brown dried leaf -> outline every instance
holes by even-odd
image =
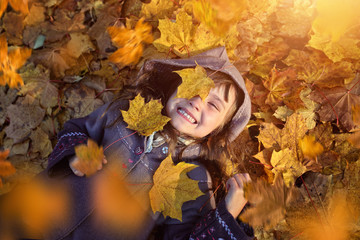
[[[45,115],[45,110],[39,106],[39,101],[27,94],[24,98],[19,98],[15,104],[10,105],[7,109],[8,115],[10,119],[10,125],[4,129],[7,135],[7,136],[13,139],[15,144],[20,141],[29,134],[31,133],[32,129],[36,128],[41,122]]]
[[[99,107],[104,104],[103,103],[101,99],[96,98],[95,92],[94,90],[87,87],[83,84],[79,83],[81,84],[76,84],[66,89],[65,93],[64,94],[66,98],[65,102],[66,106],[70,108],[72,117],[78,118],[79,117],[83,117],[89,114]]]
[[[285,208],[293,199],[295,195],[295,191],[293,187],[289,188],[286,187],[282,178],[279,177],[275,179],[273,186],[264,181],[259,180],[254,183],[252,183],[245,187],[245,196],[248,200],[251,205],[247,210],[238,217],[243,221],[249,223],[252,227],[262,226],[269,229],[277,225],[281,220],[285,218],[286,209]]]
[[[41,64],[38,64],[35,69],[33,64],[27,66],[20,75],[25,80],[25,84],[20,90],[19,94],[25,95],[28,94],[40,101],[40,105],[45,109],[56,106],[58,103],[58,91],[57,87],[53,85],[50,81],[50,75],[49,70],[44,68]]]
[[[32,152],[39,152],[42,159],[48,156],[52,151],[53,150],[51,142],[49,139],[49,137],[39,126],[36,130],[32,131],[32,132],[30,136],[31,140],[32,140],[31,149]]]
[[[322,104],[321,108],[318,112],[320,116],[320,120],[325,121],[332,121],[336,119],[340,122],[339,123],[349,131],[353,129],[355,125],[352,119],[351,112],[353,106],[360,104],[360,80],[359,76],[349,84],[345,87],[323,88],[317,88],[311,93],[310,98]]]

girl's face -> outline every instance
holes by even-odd
[[[235,102],[235,90],[232,86],[229,90],[228,101],[225,101],[224,96],[225,87],[215,87],[210,90],[208,97],[203,101],[198,95],[190,99],[176,98],[177,90],[176,90],[169,99],[166,105],[166,110],[167,114],[171,119],[172,126],[179,131],[179,132],[195,138],[200,138],[204,137],[213,131],[218,127],[226,120],[225,118],[230,108]]]

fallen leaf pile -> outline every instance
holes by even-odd
[[[16,171],[13,175],[1,175],[3,186],[1,193],[9,192],[20,181],[26,181],[46,167],[48,157],[56,143],[56,136],[67,120],[87,115],[103,104],[112,100],[116,92],[131,81],[146,60],[156,58],[186,58],[219,46],[225,46],[230,60],[243,75],[251,100],[252,118],[244,132],[233,144],[232,168],[227,172],[234,174],[239,171],[246,171],[255,179],[263,179],[273,184],[275,179],[282,177],[286,187],[299,186],[312,198],[298,198],[286,212],[285,219],[277,224],[272,220],[270,230],[257,227],[255,231],[257,235],[290,239],[301,232],[291,231],[288,217],[294,209],[305,212],[310,208],[314,210],[311,214],[316,217],[315,207],[321,216],[333,212],[325,207],[324,197],[329,200],[335,190],[343,190],[351,199],[359,199],[359,192],[355,190],[359,180],[356,172],[360,156],[360,73],[360,21],[358,16],[359,0],[251,0],[198,0],[152,0],[148,3],[132,0],[83,0],[23,1],[7,0],[0,3],[0,141],[1,150],[10,149],[6,160],[1,160],[5,165],[10,162]],[[159,116],[163,106],[155,100],[145,103],[139,96],[133,102],[128,112],[123,114],[130,128],[144,135],[161,130],[168,120],[164,117],[143,123],[136,121],[146,112],[150,117]],[[320,193],[308,178],[313,172],[330,180],[327,190]],[[205,77],[204,72],[197,66],[190,75],[179,72],[185,85],[192,89],[194,85],[186,83],[188,75],[192,81],[198,76]],[[254,211],[252,219],[256,219],[258,223],[265,223],[267,217]],[[195,88],[196,94],[204,90],[204,98],[209,91],[205,87]],[[275,191],[273,185],[262,192],[270,195]],[[350,231],[349,236],[359,236],[359,232]]]

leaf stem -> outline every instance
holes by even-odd
[[[306,185],[305,181],[304,181],[302,176],[300,176],[301,179],[307,192],[313,206],[319,218],[321,224],[323,225],[320,215],[315,205],[313,200],[312,199],[308,189]]]
[[[136,133],[137,133],[135,130],[134,132],[124,137],[118,139],[111,143],[107,146],[104,148],[104,152],[111,146],[117,142],[125,138],[135,134]]]

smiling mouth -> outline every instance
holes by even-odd
[[[177,111],[177,113],[187,120],[188,121],[193,124],[196,124],[197,122],[194,117],[191,116],[190,113],[189,113],[185,110],[181,108],[178,108]]]

